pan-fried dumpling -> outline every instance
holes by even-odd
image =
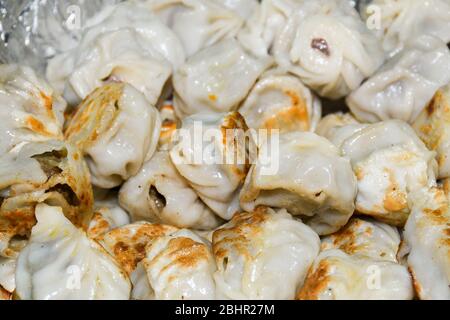
[[[45,142],[33,142],[23,144],[0,157],[0,256],[16,256],[18,243],[14,243],[14,237],[27,237],[32,227],[36,222],[34,213],[36,204],[43,202],[62,207],[65,215],[77,226],[87,227],[92,215],[93,196],[87,167],[83,160],[80,152],[70,144],[57,140],[52,140]]]
[[[252,13],[257,9],[259,5],[258,0],[213,0],[228,8],[232,10],[238,14],[244,20],[251,16]]]
[[[3,300],[12,300],[12,294],[0,286],[0,301]]]
[[[143,265],[146,271],[149,284],[154,293],[154,298],[160,300],[212,300],[216,298],[216,288],[213,276],[216,268],[209,244],[190,230],[183,229],[174,233],[157,238],[148,245],[146,249],[146,256],[143,261]]]
[[[308,269],[318,254],[320,247],[320,239],[314,231],[300,221],[293,218],[284,210],[275,211],[264,207],[260,207],[251,213],[241,213],[234,216],[232,220],[214,232],[213,237],[213,250],[218,270],[214,275],[219,297],[230,299],[293,299],[297,289],[302,285]]]
[[[162,151],[157,151],[149,162],[145,162],[138,174],[128,180],[121,188],[119,194],[119,203],[130,214],[133,221],[145,220],[147,221],[165,223],[180,227],[199,229],[212,229],[218,226],[221,221],[203,202],[191,187],[186,179],[180,175],[171,161],[168,152]]]
[[[326,139],[313,133],[305,132],[291,132],[279,135],[279,139],[271,139],[260,146],[258,158],[249,171],[243,188],[240,195],[240,203],[242,208],[250,212],[258,205],[287,209],[291,214],[303,216],[305,222],[321,235],[333,233],[346,224],[354,211],[354,201],[356,194],[356,181],[349,160],[340,156],[339,150]]]
[[[78,106],[65,131],[65,136],[67,140],[78,146],[84,155],[92,176],[92,184],[104,188],[114,188],[138,172],[144,161],[149,160],[155,151],[157,146],[160,132],[161,122],[158,110],[148,102],[140,92],[130,85],[122,83],[111,83],[97,89],[91,94]]]
[[[438,90],[432,100],[415,121],[413,127],[418,135],[430,150],[436,151],[437,155],[437,160],[439,167],[439,179],[450,178],[450,85]]]
[[[400,238],[397,229],[385,224],[363,219],[353,218],[348,225],[337,233],[323,239],[322,244],[322,250],[309,271],[304,285],[298,293],[297,298],[303,300],[347,300],[351,299],[362,300],[409,300],[413,298],[414,292],[410,275],[406,267],[399,264],[396,257],[399,248]]]
[[[186,179],[204,203],[221,218],[229,221],[238,208],[230,204],[236,199],[239,192],[238,187],[242,186],[249,168],[249,154],[247,141],[244,136],[248,129],[244,119],[237,111],[226,114],[197,114],[184,119],[180,134],[174,138],[179,140],[170,152],[171,159],[178,172]],[[204,142],[199,149],[195,139],[203,139]]]
[[[450,35],[448,31],[450,28],[450,2],[446,0],[370,0],[367,5],[360,8],[363,18],[370,19],[374,13],[381,15],[372,17],[381,19],[381,25],[377,33],[382,40],[384,50],[393,55],[402,49],[407,42],[421,35],[432,35],[439,38],[447,43],[450,41]],[[367,11],[369,5],[376,6],[377,12],[371,11]]]
[[[0,290],[1,292],[1,288],[10,293],[12,293],[15,289],[15,277],[16,263],[16,259],[14,258],[8,258],[0,257]]]
[[[89,237],[94,239],[106,233],[112,229],[114,229],[130,223],[130,218],[127,212],[119,206],[117,198],[111,196],[104,200],[95,200],[94,207],[95,211],[91,220],[88,227],[87,233]]]
[[[218,1],[204,0],[144,0],[145,5],[163,21],[167,26],[171,28],[182,42],[186,52],[187,56],[191,56],[200,50],[209,46],[213,45],[223,39],[231,38],[235,36],[243,23],[242,18],[234,11],[228,8]]]
[[[439,88],[450,82],[450,52],[445,43],[439,39],[428,36],[423,36],[409,43],[405,49],[392,58],[374,75],[347,97],[347,103],[351,110],[358,120],[371,123],[391,119],[398,119],[412,123],[426,106]]]
[[[417,293],[420,299],[433,300],[450,300],[450,235],[449,231],[450,221],[450,205],[446,196],[442,190],[435,188],[431,189],[422,189],[416,196],[413,208],[405,227],[404,236],[409,253],[407,257],[407,263],[414,279],[414,285]]]
[[[161,130],[158,145],[158,150],[170,150],[172,143],[172,138],[177,129],[181,126],[181,122],[176,115],[174,107],[172,102],[165,102],[159,109],[161,121]]]
[[[66,106],[65,101],[58,95],[54,91],[44,80],[38,78],[32,69],[15,65],[0,65],[0,127],[3,129],[0,137],[0,154],[7,152],[22,142],[41,141],[45,141],[51,139],[62,139],[62,128],[64,120],[64,113]]]
[[[199,52],[187,60],[187,62],[176,72],[173,78],[173,83],[175,91],[175,109],[177,114],[180,118],[202,112],[214,112],[221,113],[230,111],[237,108],[239,104],[247,95],[259,76],[271,65],[272,59],[267,57],[263,58],[258,58],[245,51],[239,43],[235,40],[230,39],[222,41]]]
[[[436,185],[437,164],[434,158],[435,154],[428,150],[409,125],[399,120],[390,120],[367,126],[357,131],[343,142],[341,147],[343,155],[351,159],[353,169],[358,181],[358,194],[356,200],[356,210],[360,213],[372,216],[384,222],[399,226],[403,226],[410,212],[411,193],[421,188]]]
[[[290,15],[284,27],[274,43],[273,52],[275,59],[279,66],[286,69],[300,77],[304,83],[316,91],[321,96],[333,99],[340,99],[358,87],[364,79],[370,76],[380,67],[384,60],[384,53],[378,40],[362,21],[354,8],[350,5],[348,0],[320,0],[304,2],[300,9]]]
[[[84,30],[81,42],[76,48],[58,55],[49,61],[46,73],[51,84],[60,92],[64,92],[64,95],[70,104],[76,105],[96,88],[107,82],[114,81],[120,81],[130,83],[145,94],[152,104],[156,104],[164,85],[171,74],[172,70],[177,68],[185,61],[184,50],[181,43],[173,32],[169,29],[155,16],[142,7],[136,4],[127,2],[111,6],[107,6],[87,23],[88,27]]]
[[[291,131],[314,131],[321,116],[321,101],[302,83],[298,77],[281,72],[277,70],[271,70],[262,75],[250,92],[245,101],[240,108],[239,111],[244,117],[249,127],[255,129],[278,129],[282,132]]]
[[[21,299],[34,299],[38,300],[57,299],[129,299],[131,288],[130,282],[125,273],[97,242],[88,238],[82,230],[78,229],[68,220],[63,216],[61,208],[48,206],[40,203],[36,208],[37,225],[33,228],[30,242],[21,252],[17,261],[16,278],[16,294]]]
[[[144,259],[146,253],[145,250],[146,246],[153,242],[158,238],[175,232],[179,229],[170,225],[154,224],[142,221],[135,223],[126,225],[112,230],[100,236],[96,239],[115,259],[119,264],[123,270],[130,274],[136,269],[138,263]]]

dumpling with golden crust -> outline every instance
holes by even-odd
[[[213,250],[218,270],[214,274],[219,297],[230,299],[293,299],[296,291],[302,285],[308,269],[318,254],[320,246],[320,239],[314,231],[299,220],[294,219],[284,210],[275,211],[264,207],[259,207],[254,212],[236,214],[232,220],[213,232]]]
[[[260,146],[256,162],[252,165],[240,194],[240,203],[242,208],[250,212],[259,205],[286,209],[292,214],[300,217],[320,235],[331,234],[347,223],[354,211],[354,201],[356,194],[356,180],[349,160],[341,156],[338,148],[326,139],[310,132],[290,132],[279,135],[279,139],[270,138]]]
[[[33,142],[22,144],[9,152],[0,156],[0,255],[7,256],[15,256],[18,250],[14,249],[14,237],[28,237],[33,226],[36,222],[34,213],[36,204],[43,202],[62,207],[65,215],[71,222],[80,227],[87,228],[92,215],[93,196],[88,169],[82,158],[80,151],[72,145],[59,140],[51,140],[44,142]]]
[[[431,300],[450,300],[450,204],[443,190],[436,188],[430,189],[423,189],[416,194],[412,211],[405,226],[404,236],[407,249],[407,263],[414,279],[414,283],[416,291],[420,299]]]
[[[303,300],[346,300],[351,299],[374,300],[383,299],[392,300],[412,299],[414,294],[411,278],[406,267],[399,264],[396,257],[400,242],[400,235],[396,228],[382,223],[364,219],[352,218],[348,225],[336,233],[323,239],[321,251],[308,273],[303,287],[299,290],[297,298]]]
[[[144,162],[150,159],[157,147],[160,132],[161,122],[158,110],[148,102],[144,95],[130,85],[122,83],[111,83],[97,89],[88,96],[78,107],[67,125],[65,132],[66,139],[77,146],[83,153],[90,170],[93,184],[103,188],[114,188],[138,172]]]
[[[434,158],[435,154],[428,150],[409,125],[402,121],[396,120],[390,120],[368,126],[357,131],[345,140],[341,146],[342,154],[350,159],[357,179],[358,187],[358,194],[356,200],[356,210],[360,213],[369,215],[387,223],[399,226],[403,226],[410,212],[411,193],[421,188],[436,185],[437,164]]]
[[[249,127],[255,129],[278,129],[282,132],[293,131],[314,131],[321,116],[321,102],[301,81],[298,77],[278,70],[269,70],[261,76],[250,92],[248,96],[239,109],[239,111],[245,119]]]
[[[430,150],[436,151],[437,160],[439,168],[439,173],[438,177],[441,179],[450,178],[450,84],[438,90],[434,97],[418,117],[413,124],[413,127],[418,135]]]

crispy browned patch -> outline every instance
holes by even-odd
[[[40,94],[40,99],[41,99],[46,110],[47,114],[50,118],[54,118],[53,107],[53,101],[52,97],[45,94],[44,92],[40,91],[39,96]]]
[[[12,298],[12,294],[6,290],[1,286],[0,287],[0,300],[11,300]]]
[[[26,120],[26,124],[28,128],[34,132],[38,133],[45,136],[52,136],[52,134],[46,130],[45,126],[41,121],[37,119],[32,116],[28,116]]]
[[[358,181],[361,181],[364,177],[364,173],[362,168],[361,167],[357,167],[354,172],[356,177]]]
[[[209,94],[208,97],[208,99],[214,102],[217,101],[217,96],[213,94]]]
[[[329,281],[329,271],[330,267],[329,262],[325,260],[321,260],[316,268],[311,267],[306,278],[305,282],[303,286],[300,290],[297,295],[297,300],[317,300],[322,292],[323,292],[327,289]]]
[[[110,227],[110,225],[108,221],[104,218],[100,212],[95,212],[93,217],[91,223],[94,222],[94,226],[89,228],[87,233],[89,237],[94,238],[95,238],[109,231]]]
[[[99,237],[99,240],[104,242],[110,249],[111,253],[115,256],[116,260],[129,275],[135,269],[137,264],[145,257],[145,247],[157,238],[167,234],[172,231],[176,230],[176,228],[164,225],[147,223],[139,225],[130,227],[134,230],[126,227],[114,229],[104,235]]]
[[[417,279],[413,270],[411,267],[408,267],[408,270],[412,277],[413,282],[413,286],[415,293],[416,296],[420,298],[421,298],[423,291],[423,290],[420,284]]]
[[[437,108],[437,104],[441,99],[441,94],[439,90],[428,104],[426,108],[426,111],[429,117],[433,115]]]
[[[364,246],[357,243],[358,238],[357,229],[364,223],[359,219],[352,219],[346,226],[339,231],[330,236],[333,242],[334,247],[338,248],[351,255],[358,251],[362,250]],[[372,230],[365,230],[370,235]]]
[[[383,201],[383,205],[386,210],[392,212],[397,212],[402,210],[408,208],[407,197],[405,193],[400,190],[399,186],[396,181],[394,174],[390,170],[386,169],[386,171],[389,176],[390,184],[386,191],[385,196]]]
[[[288,107],[283,109],[266,120],[263,125],[263,128],[270,130],[275,129],[279,129],[283,131],[290,131],[294,130],[307,131],[310,129],[309,117],[306,103],[303,97],[299,96],[296,92],[290,90],[286,90],[284,93],[291,98],[291,105]]]
[[[171,258],[172,263],[184,268],[190,268],[196,266],[199,262],[203,261],[208,260],[209,257],[207,247],[202,243],[197,242],[189,238],[179,237],[170,240],[167,248],[165,253]]]

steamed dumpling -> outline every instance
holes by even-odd
[[[16,286],[15,285],[15,278],[16,262],[16,258],[8,258],[0,257],[0,293],[2,290],[2,288],[9,293],[15,292],[14,291]]]
[[[387,61],[381,69],[347,97],[347,103],[351,110],[358,120],[373,123],[384,120],[397,119],[412,123],[426,106],[439,88],[450,82],[450,52],[445,43],[439,39],[428,36],[424,36],[409,43],[405,49]]]
[[[14,236],[27,237],[36,221],[34,213],[36,204],[43,202],[62,207],[65,215],[77,226],[87,227],[92,215],[93,195],[87,167],[83,160],[80,152],[73,145],[57,140],[52,140],[45,142],[34,142],[26,143],[5,154],[0,156],[0,256],[14,256],[18,253],[12,242]]]
[[[248,129],[244,119],[237,111],[226,114],[197,114],[184,119],[178,143],[171,149],[170,154],[171,159],[178,172],[185,178],[201,199],[212,211],[225,220],[229,220],[238,209],[232,203],[238,197],[239,189],[243,184],[249,168],[249,156],[244,135]],[[197,149],[196,139],[203,139],[204,144]],[[198,132],[201,136],[195,136]]]
[[[244,117],[249,127],[255,129],[278,129],[282,132],[291,131],[314,131],[321,116],[321,101],[302,83],[298,77],[275,70],[271,70],[262,75],[250,92],[248,96],[240,108],[239,111]]]
[[[436,151],[440,179],[450,178],[450,85],[449,85],[438,90],[431,101],[418,117],[413,124],[413,127],[418,135],[430,150]]]
[[[342,154],[350,159],[358,182],[358,194],[356,200],[356,210],[360,213],[372,216],[387,223],[399,226],[403,226],[410,212],[411,193],[421,188],[435,185],[437,169],[434,153],[428,150],[423,143],[415,134],[413,129],[407,124],[398,120],[390,120],[364,127],[348,137],[341,145]]]
[[[313,133],[303,132],[292,132],[279,135],[279,139],[271,139],[260,147],[256,163],[252,165],[240,195],[241,208],[251,212],[256,206],[261,205],[287,209],[291,214],[303,216],[305,222],[321,235],[333,233],[348,222],[354,210],[354,201],[356,194],[356,181],[349,160],[340,156],[339,150],[326,139]]]
[[[130,281],[124,272],[99,244],[88,238],[84,232],[73,225],[64,216],[60,208],[39,204],[36,209],[36,217],[38,222],[33,229],[29,244],[22,250],[17,261],[16,278],[16,293],[19,299],[34,299],[38,300],[59,299],[128,299],[131,291]]]
[[[130,178],[121,188],[119,194],[119,201],[122,207],[130,213],[133,221],[145,220],[145,221],[165,223],[184,228],[205,229],[212,229],[218,226],[221,221],[204,203],[197,194],[191,187],[186,179],[180,174],[172,163],[169,155],[167,151],[157,151],[149,161],[145,163],[141,169],[135,176]]]
[[[404,237],[409,253],[407,257],[407,263],[413,276],[416,291],[420,299],[433,300],[450,300],[450,235],[449,231],[450,219],[450,205],[446,196],[442,190],[435,188],[430,189],[423,189],[417,193],[412,211],[405,226]]]
[[[243,23],[242,19],[238,13],[228,8],[221,3],[223,1],[199,0],[140,0],[144,2],[147,8],[158,16],[167,26],[171,28],[181,41],[185,49],[187,56],[191,56],[200,50],[209,46],[213,45],[221,40],[234,37]],[[245,0],[245,2],[252,2],[249,0]]]
[[[439,38],[447,43],[450,41],[450,11],[450,2],[446,0],[370,0],[366,6],[362,6],[362,14],[366,19],[381,18],[381,27],[377,33],[382,40],[384,50],[390,54],[393,55],[403,48],[407,42],[421,35],[432,35]],[[377,7],[376,11],[367,11],[369,5]]]
[[[214,232],[213,237],[213,250],[218,270],[214,274],[218,292],[220,298],[235,299],[293,299],[297,289],[302,285],[308,269],[318,254],[320,247],[320,239],[314,231],[300,221],[293,218],[284,210],[275,211],[268,208],[260,207],[252,213],[241,213],[234,216],[232,220]]]
[[[348,0],[320,0],[316,1],[305,1],[300,9],[290,15],[288,20],[274,43],[273,52],[275,59],[279,66],[286,69],[300,77],[304,83],[316,91],[320,96],[335,99],[342,98],[358,87],[364,79],[370,76],[380,67],[384,60],[384,53],[378,40],[372,32],[367,29],[366,25],[362,22],[355,9],[351,7]]]
[[[150,159],[157,147],[160,132],[161,122],[157,109],[147,101],[143,94],[130,85],[122,83],[111,83],[97,89],[91,94],[78,106],[65,131],[66,139],[77,145],[84,154],[92,176],[92,184],[104,188],[114,188],[138,172],[144,162]]]
[[[337,233],[323,239],[322,244],[322,250],[309,271],[304,284],[296,298],[303,300],[347,300],[351,299],[362,300],[409,300],[413,298],[414,292],[410,275],[406,267],[399,264],[396,257],[400,242],[400,236],[397,229],[386,224],[357,218],[353,218],[348,225]]]
[[[209,244],[191,231],[183,229],[174,233],[155,239],[146,249],[146,256],[143,263],[151,289],[153,290],[154,298],[160,300],[212,300],[216,298],[216,286],[213,278],[213,274],[216,268]]]
[[[358,122],[351,114],[339,112],[337,113],[330,114],[321,119],[317,127],[316,132],[317,134],[326,138],[336,146],[339,148],[346,139],[355,133],[364,128],[368,126],[368,124],[363,124]]]
[[[132,3],[126,2],[111,6],[107,6],[87,23],[88,27],[84,30],[81,42],[77,47],[67,52],[58,55],[49,61],[46,73],[50,82],[59,92],[63,92],[69,103],[76,105],[96,88],[107,82],[128,82],[144,93],[147,98],[152,104],[156,104],[166,82],[174,69],[178,68],[185,61],[184,49],[174,33],[169,29],[155,16],[142,7]]]
[[[201,112],[205,113],[210,112],[222,113],[236,109],[240,103],[247,95],[259,76],[271,65],[271,58],[258,58],[243,49],[237,40],[230,39],[222,41],[199,52],[190,58],[175,74],[173,78],[173,83],[175,91],[175,108],[177,115],[181,118]]]
[[[52,139],[62,139],[62,128],[64,121],[64,113],[66,106],[66,102],[42,79],[38,78],[32,69],[16,65],[0,65],[0,126],[2,130],[0,137],[0,155],[9,151],[23,142],[44,141]]]

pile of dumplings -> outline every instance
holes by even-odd
[[[24,64],[2,64],[0,70],[0,300],[19,299],[391,299],[450,299],[450,48],[450,0],[370,0],[355,6],[351,0],[129,0],[105,7],[83,25],[77,44],[48,59],[45,74],[38,74]],[[188,144],[173,144],[181,129],[194,135],[200,123],[202,132],[210,129],[220,133],[212,144],[226,156],[244,158],[242,162],[197,164],[184,161],[199,150]],[[231,139],[224,132],[228,130],[265,131],[270,139],[254,142],[253,160],[245,140]]]

